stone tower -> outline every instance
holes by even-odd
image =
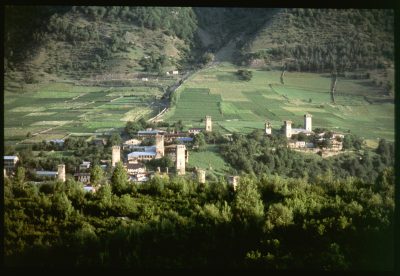
[[[185,165],[186,161],[185,154],[186,146],[184,145],[176,145],[176,164],[175,162],[176,171],[178,175],[184,175],[185,173]]]
[[[113,146],[112,149],[112,167],[115,167],[115,164],[118,162],[120,162],[120,146]]]
[[[59,166],[58,164],[58,172],[57,179],[63,182],[65,182],[66,179],[65,166],[64,164],[60,164]]]
[[[307,113],[307,114],[304,115],[304,129],[306,129],[308,131],[312,131],[312,115]]]
[[[156,138],[156,157],[154,158],[158,159],[164,157],[164,136],[162,135],[157,134],[155,138]]]
[[[272,130],[270,122],[265,122],[265,133],[266,135],[270,135],[272,134]]]
[[[292,121],[288,120],[287,120],[285,121],[284,122],[284,129],[285,135],[287,138],[291,138],[292,134]]]
[[[228,183],[233,186],[234,191],[236,191],[237,186],[239,181],[239,176],[229,176],[228,179]]]
[[[205,182],[206,171],[202,169],[198,169],[196,170],[197,174],[198,182],[204,184]]]
[[[211,132],[212,130],[212,121],[211,116],[206,116],[205,119],[205,128],[206,132]]]

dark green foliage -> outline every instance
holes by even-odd
[[[158,167],[162,168],[160,169],[170,168],[174,166],[174,163],[169,156],[164,156],[164,157],[157,159],[153,159],[146,162],[146,167],[147,167],[154,170]]]
[[[393,169],[387,169],[378,175],[376,183],[355,178],[337,180],[329,173],[320,176],[311,182],[306,179],[286,178],[264,175],[258,177],[242,175],[235,193],[222,180],[201,186],[186,179],[157,177],[137,187],[137,192],[124,191],[114,195],[109,184],[103,185],[95,195],[85,194],[79,184],[73,181],[64,183],[48,182],[52,189],[44,194],[44,184],[39,190],[27,183],[24,197],[14,197],[10,182],[5,181],[5,265],[64,266],[99,266],[125,268],[204,268],[212,266],[223,268],[292,269],[341,270],[393,270],[393,243],[394,181]]]
[[[193,145],[197,151],[203,151],[206,145],[206,142],[204,134],[202,132],[194,136],[193,141]]]
[[[201,60],[203,65],[206,65],[213,61],[214,61],[214,54],[210,53],[211,52],[207,52],[202,56],[202,60]]]
[[[114,193],[119,194],[123,193],[127,188],[129,182],[127,173],[121,162],[117,162],[115,166],[111,179],[112,189]]]
[[[108,146],[112,146],[116,145],[119,146],[122,142],[122,141],[121,137],[119,133],[113,133],[108,139],[107,144]]]
[[[328,72],[335,68],[342,72],[363,68],[374,69],[384,68],[394,61],[394,17],[393,10],[388,10],[365,9],[361,10],[349,9],[336,10],[332,9],[288,9],[277,11],[271,20],[277,24],[270,27],[265,35],[279,46],[274,46],[254,52],[248,49],[251,42],[243,43],[242,48],[242,58],[237,60],[250,62],[255,59],[276,60],[290,61],[287,64],[289,71],[301,71]],[[369,78],[364,72],[363,78]],[[283,34],[281,29],[286,30]],[[311,35],[302,35],[306,33]]]
[[[385,166],[393,166],[394,162],[394,152],[393,143],[389,143],[382,139],[377,150],[377,155],[365,148],[363,153],[359,153],[339,155],[332,158],[322,159],[303,154],[289,149],[285,145],[287,139],[278,137],[271,138],[267,137],[256,131],[246,136],[235,134],[232,137],[233,141],[220,145],[220,152],[224,159],[230,163],[235,169],[248,173],[254,173],[258,175],[265,173],[272,174],[285,175],[291,177],[309,177],[313,179],[326,170],[330,170],[334,173],[335,177],[341,178],[345,178],[349,176],[354,176],[373,181],[376,179],[378,173],[382,171]],[[343,142],[344,149],[352,149],[361,150],[363,143],[362,138],[352,135],[346,135]],[[311,136],[307,138],[321,147],[330,147],[330,142],[318,142]]]
[[[251,80],[252,76],[252,71],[250,71],[246,69],[239,69],[237,72],[238,77],[242,80],[247,81]]]

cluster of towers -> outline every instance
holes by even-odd
[[[308,113],[304,115],[304,128],[292,128],[292,124],[293,122],[289,120],[285,120],[284,123],[283,127],[284,135],[288,138],[292,138],[290,137],[294,134],[303,133],[308,134],[312,132],[312,115]],[[265,122],[265,134],[267,135],[271,135],[272,133],[272,129],[271,124],[269,121]]]

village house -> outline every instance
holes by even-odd
[[[36,171],[34,172],[37,178],[56,178],[61,181],[65,183],[66,177],[65,164],[59,164],[57,167],[57,171],[43,171],[45,170]]]
[[[156,157],[156,152],[146,152],[141,151],[139,152],[135,152],[129,153],[127,156],[128,158],[128,162],[130,160],[141,161],[146,160],[150,160]]]
[[[201,128],[190,128],[188,131],[189,134],[193,134],[196,135],[203,131],[205,129]]]
[[[193,142],[194,139],[190,137],[178,137],[177,139],[176,137],[176,142],[185,144],[188,143]]]
[[[91,162],[87,161],[83,161],[81,165],[80,163],[79,170],[80,171],[85,171],[89,169],[91,164]]]
[[[158,134],[163,134],[166,132],[162,130],[158,130],[148,129],[149,130],[145,130],[139,131],[137,132],[137,136],[142,137],[152,137],[157,135]]]
[[[52,140],[47,140],[48,143],[51,143],[56,144],[62,146],[63,146],[63,145],[65,141],[62,139],[50,139]]]
[[[179,71],[178,70],[174,70],[172,71],[168,71],[167,70],[166,75],[170,76],[168,75],[178,75],[179,73]]]
[[[107,142],[106,139],[102,138],[96,138],[92,140],[92,143],[97,146],[105,146]]]
[[[146,173],[146,168],[144,164],[138,163],[128,163],[126,166],[127,171],[129,175],[133,175],[142,174]]]
[[[41,178],[56,178],[58,174],[58,172],[56,171],[47,171],[42,170],[38,171],[35,171],[35,173],[36,177]]]
[[[83,188],[85,192],[94,192],[92,193],[96,192],[96,190],[93,186],[87,185],[86,184]]]
[[[128,140],[124,142],[123,143],[123,149],[131,149],[132,146],[137,146],[141,144],[141,141],[137,139],[131,139],[129,140]]]
[[[18,156],[4,156],[4,169],[8,172],[15,170],[17,164],[19,160]]]
[[[90,173],[85,173],[79,172],[81,173],[76,173],[74,174],[75,180],[80,182],[86,184],[90,183]]]
[[[176,160],[176,152],[177,144],[173,144],[171,145],[165,146],[165,154],[170,157],[170,158],[174,163]],[[185,162],[188,163],[189,159],[189,151],[185,148],[184,154]]]
[[[304,141],[292,141],[288,143],[288,147],[291,148],[306,148],[306,142]]]

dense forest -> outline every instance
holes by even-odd
[[[222,156],[235,168],[239,171],[259,175],[263,173],[267,173],[296,178],[302,178],[306,177],[312,180],[316,180],[321,173],[329,171],[335,178],[344,179],[351,176],[355,176],[366,181],[370,180],[375,181],[380,173],[387,167],[393,167],[395,158],[394,155],[394,143],[381,139],[378,146],[375,150],[369,150],[362,146],[363,142],[361,138],[354,135],[346,135],[343,141],[344,149],[353,153],[343,154],[329,158],[316,158],[313,153],[308,155],[286,148],[286,137],[266,137],[262,131],[255,131],[249,135],[234,134],[231,141],[220,144],[220,151]],[[306,138],[315,143],[315,137],[311,136]]]
[[[266,23],[265,28],[260,28],[258,32],[253,35],[253,39],[238,41],[237,45],[240,50],[240,59],[249,62],[255,59],[264,59],[268,62],[273,60],[286,62],[289,70],[320,72],[329,72],[334,69],[342,72],[348,70],[386,68],[394,63],[394,11],[390,10],[365,9],[361,10],[347,9],[340,10],[330,9],[286,9],[277,13]]]
[[[236,192],[222,179],[214,183],[200,184],[192,180],[179,177],[171,178],[158,176],[143,185],[125,183],[124,170],[117,167],[109,183],[101,174],[97,174],[95,183],[104,183],[96,194],[84,192],[82,184],[69,179],[66,183],[50,182],[39,185],[26,182],[23,170],[19,170],[14,178],[6,178],[4,183],[5,207],[5,264],[9,265],[85,267],[89,266],[127,268],[204,268],[209,267],[281,269],[352,270],[393,270],[393,237],[394,181],[393,170],[388,168],[382,171],[375,182],[352,177],[340,180],[326,174],[313,181],[302,178],[287,178],[263,174],[258,176],[242,175]]]

